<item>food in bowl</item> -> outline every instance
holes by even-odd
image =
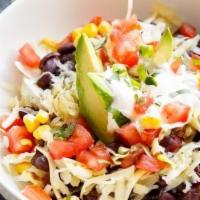
[[[200,77],[199,73],[200,61],[199,37],[195,27],[166,16],[160,16],[158,12],[148,19],[141,21],[134,15],[125,19],[109,21],[98,16],[81,27],[75,29],[61,42],[56,42],[47,38],[43,39],[38,45],[26,43],[20,48],[15,64],[17,68],[23,75],[22,83],[19,96],[14,98],[12,105],[12,112],[1,115],[1,131],[4,136],[4,144],[6,152],[2,162],[15,181],[24,185],[23,194],[30,200],[44,200],[109,199],[117,200],[142,199],[183,199],[194,198],[199,199],[200,166],[199,137]]]

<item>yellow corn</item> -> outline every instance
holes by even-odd
[[[39,110],[39,111],[36,116],[36,120],[42,124],[44,124],[48,122],[49,118],[49,114],[46,112],[42,110]]]
[[[31,140],[27,139],[21,139],[20,142],[21,145],[26,146],[32,146],[33,144]]]
[[[77,40],[81,35],[83,31],[83,29],[81,28],[77,28],[73,30],[75,31],[72,32],[72,37],[73,41]]]
[[[57,43],[54,41],[48,38],[43,38],[45,39],[42,39],[40,43],[46,47],[48,49],[53,50],[51,51],[56,51],[57,49]]]
[[[41,124],[36,120],[36,117],[35,116],[31,114],[28,114],[24,116],[23,121],[26,127],[29,132],[33,132],[36,128],[39,128],[37,127]]]
[[[161,122],[162,121],[158,118],[149,116],[145,116],[141,119],[140,123],[143,129],[156,129],[160,128]]]
[[[157,159],[163,162],[167,163],[171,165],[173,164],[166,156],[162,154],[158,154],[157,157]]]
[[[43,126],[39,126],[33,133],[34,138],[36,138],[38,140],[42,139],[45,132],[49,132],[51,130],[50,126],[46,125],[41,125]]]
[[[104,36],[110,33],[112,28],[112,27],[108,22],[104,21],[102,21],[98,28],[98,31],[100,35]]]
[[[18,174],[24,173],[23,172],[31,167],[31,163],[25,162],[15,165],[15,169]]]
[[[197,79],[197,85],[200,90],[200,74],[198,73],[196,77]]]
[[[98,29],[96,25],[93,23],[88,23],[90,24],[86,24],[83,28],[83,32],[87,34],[88,37],[96,37],[98,33]]]

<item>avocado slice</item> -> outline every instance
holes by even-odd
[[[98,73],[90,72],[89,71],[88,76],[97,92],[103,99],[105,104],[106,109],[108,109],[110,106],[113,100],[113,97],[112,92],[108,86],[108,84],[107,84],[105,79],[104,78],[101,73]]]
[[[77,91],[78,91],[80,111],[86,119],[91,127],[93,131],[99,139],[106,143],[111,143],[114,139],[113,133],[109,133],[107,130],[108,118],[108,114],[106,108],[105,102],[102,96],[98,93],[88,75],[89,72],[103,72],[103,67],[100,61],[97,56],[95,51],[91,43],[86,35],[82,34],[78,42],[76,50],[75,55],[77,66],[76,65],[77,73]]]
[[[156,65],[159,65],[166,62],[171,58],[173,51],[174,46],[174,42],[172,34],[169,28],[167,28],[164,32],[161,39],[160,43],[154,55],[153,60]]]

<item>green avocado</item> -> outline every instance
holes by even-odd
[[[90,72],[89,71],[88,76],[97,92],[103,99],[105,104],[106,109],[108,109],[110,106],[113,100],[113,97],[112,92],[108,86],[105,79],[104,78],[101,73],[98,73]]]
[[[154,55],[153,60],[156,65],[159,65],[164,63],[168,61],[171,57],[173,52],[174,44],[173,37],[171,32],[169,28],[167,28],[164,32],[161,39],[160,43]]]
[[[96,72],[98,73],[103,72],[103,68],[102,64],[98,58],[94,49],[91,43],[86,35],[83,33],[78,42],[75,55],[77,66],[76,65],[77,73],[77,88],[79,100],[80,111],[86,119],[91,127],[96,136],[101,140],[107,144],[113,142],[114,138],[113,133],[109,133],[107,130],[108,120],[108,113],[106,110],[106,106],[104,98],[100,95],[98,91],[91,80],[91,74],[87,74],[90,72]],[[98,84],[95,83],[96,86],[100,84],[97,80]],[[93,75],[92,77],[93,81],[94,79]]]

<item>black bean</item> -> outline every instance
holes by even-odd
[[[60,60],[59,59],[60,54],[58,53],[50,53],[44,57],[41,61],[40,65],[40,69],[44,72],[50,72],[55,75],[59,75],[60,74],[59,69],[59,68],[56,64],[56,60]]]
[[[98,200],[98,199],[100,195],[94,187],[91,192],[90,190],[90,193],[84,196],[83,195],[83,200]]]
[[[200,48],[200,41],[199,39],[197,46],[198,47]]]
[[[74,45],[72,44],[74,43],[68,43],[58,49],[58,52],[61,54],[66,54],[73,53],[75,50],[76,49]]]
[[[52,85],[52,77],[51,73],[45,73],[38,79],[37,84],[38,86],[44,90],[46,89],[50,89]]]
[[[71,54],[64,54],[59,57],[60,58],[60,62],[63,64],[69,61],[73,61],[74,63],[75,58],[74,60],[74,55],[70,53]]]
[[[158,200],[175,200],[175,197],[171,194],[167,192],[166,192],[162,194],[161,195]]]
[[[200,140],[200,132],[197,132],[193,139],[194,142],[199,142]]]
[[[163,180],[160,176],[160,178],[157,184],[158,184],[159,188],[165,188],[167,185],[168,184],[164,181],[166,180]]]
[[[176,152],[182,145],[182,141],[178,136],[174,135],[169,135],[171,136],[166,137],[162,140],[160,142],[161,146],[165,147],[166,151],[171,152]]]
[[[112,143],[107,146],[107,147],[116,152],[117,152],[119,147],[120,147],[120,144],[115,142]]]
[[[181,198],[181,200],[199,200],[200,198],[200,194],[198,186],[194,186],[190,189],[191,190],[186,193],[186,195],[184,192]]]
[[[45,142],[42,140],[38,140],[37,143],[37,145],[41,146],[39,147],[44,147],[45,146]]]
[[[36,166],[35,167],[44,171],[47,171],[48,173],[49,169],[49,164],[47,159],[43,154],[38,151],[37,150],[31,161],[32,165]]]
[[[194,170],[199,177],[200,177],[200,163]]]

